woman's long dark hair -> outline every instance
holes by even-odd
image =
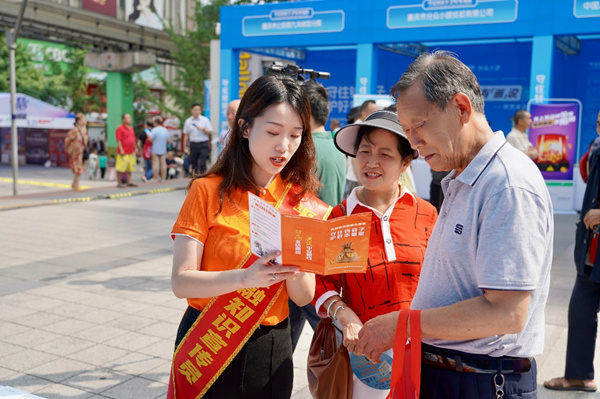
[[[140,15],[140,11],[138,8],[139,4],[139,0],[134,0],[133,3],[133,12],[129,15],[128,20],[130,22],[134,22],[138,19]],[[149,8],[150,8],[153,13],[156,13],[156,9],[154,4],[154,0],[151,0]]]
[[[214,174],[224,177],[219,187],[220,211],[223,205],[223,197],[231,200],[231,196],[235,190],[240,189],[253,192],[258,195],[261,189],[254,180],[252,173],[254,160],[250,151],[248,139],[243,137],[243,132],[251,129],[256,118],[264,114],[265,110],[272,105],[287,103],[299,113],[303,128],[300,146],[281,172],[282,178],[287,182],[296,185],[297,189],[292,192],[293,198],[292,202],[297,203],[307,193],[316,195],[320,184],[315,172],[316,166],[316,153],[310,129],[310,105],[307,96],[299,84],[291,78],[274,75],[266,75],[257,79],[247,90],[240,102],[229,137],[228,143],[214,165],[203,176],[195,176],[191,183],[196,179],[207,175]],[[240,127],[239,120],[243,121]]]

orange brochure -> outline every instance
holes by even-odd
[[[366,271],[369,246],[371,219],[370,213],[364,213],[335,218],[327,221],[292,215],[282,214],[274,207],[267,202],[249,192],[250,234],[251,252],[259,256],[271,251],[281,250],[282,254],[274,261],[278,264],[299,266],[304,271],[322,275],[345,273],[362,273]]]

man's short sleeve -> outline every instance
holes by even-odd
[[[193,127],[191,123],[191,121],[189,118],[185,121],[183,131],[184,134],[190,134],[191,130]]]
[[[204,116],[202,127],[207,130],[207,131],[212,132],[212,127],[209,119],[205,117]]]
[[[550,230],[552,224],[549,220],[548,206],[539,195],[525,189],[510,187],[494,195],[488,200],[479,216],[481,221],[476,256],[476,275],[478,286],[482,289],[515,290],[532,290],[537,287],[546,257],[552,234]]]
[[[117,142],[120,141],[122,141],[123,137],[123,132],[121,128],[121,126],[117,127],[117,128],[115,132],[115,137]]]
[[[193,182],[180,211],[180,212],[171,232],[172,240],[177,235],[186,235],[203,244],[205,243],[208,233],[209,222],[207,218],[210,198],[208,191],[203,183],[202,179],[198,179]]]

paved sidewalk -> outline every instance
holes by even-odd
[[[190,181],[186,179],[174,179],[161,182],[143,182],[139,172],[133,172],[132,181],[137,187],[118,188],[115,181],[109,181],[107,175],[105,179],[91,180],[84,175],[79,182],[84,190],[80,192],[73,191],[71,187],[73,176],[70,169],[61,167],[23,166],[19,168],[18,175],[17,196],[14,196],[12,168],[0,164],[0,210],[12,209],[36,206],[57,204],[71,202],[86,202],[98,199],[111,199],[127,197],[133,195],[162,193],[185,188]]]
[[[173,296],[170,287],[172,244],[168,235],[185,195],[185,190],[179,189],[153,195],[107,196],[81,203],[60,203],[50,206],[17,207],[0,211],[0,384],[15,387],[46,398],[165,398],[175,331],[187,304]],[[551,292],[546,311],[546,351],[538,360],[539,398],[600,398],[600,394],[558,393],[545,390],[540,384],[546,379],[563,374],[566,339],[566,312],[574,275],[572,260],[575,215],[557,215]],[[304,331],[294,357],[295,366],[294,399],[310,398],[306,384],[306,358],[312,332],[308,325]],[[47,189],[40,186],[25,186],[22,191],[31,190],[20,202],[27,205],[31,198],[56,197],[57,188]],[[29,169],[32,173],[23,172],[23,178],[56,181],[56,177],[41,170]],[[12,185],[0,181],[0,207],[8,202]],[[120,190],[92,182],[96,186],[91,190]],[[0,167],[0,177],[10,176],[10,171]],[[19,199],[12,198],[13,205],[18,205]],[[70,184],[70,175],[62,177]]]

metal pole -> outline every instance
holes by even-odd
[[[11,106],[11,141],[12,151],[11,158],[13,181],[13,195],[18,196],[17,180],[18,182],[18,138],[16,120],[16,82],[15,59],[16,42],[9,42],[9,37],[13,35],[11,30],[6,32],[7,44],[9,51],[9,63]]]
[[[17,183],[18,181],[18,138],[16,121],[16,76],[15,53],[17,46],[17,39],[22,21],[27,2],[27,0],[23,0],[21,6],[19,14],[16,23],[15,28],[6,31],[6,41],[9,52],[9,65],[10,83],[11,105],[11,139],[12,153],[11,157],[13,180],[13,195],[18,195]]]

